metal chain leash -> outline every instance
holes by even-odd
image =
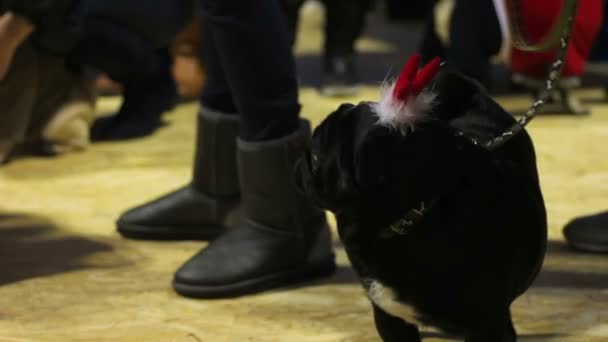
[[[556,59],[551,66],[544,88],[540,93],[538,98],[521,118],[510,129],[483,145],[488,150],[493,150],[503,145],[514,136],[523,131],[525,127],[535,116],[538,111],[548,99],[555,83],[559,80],[567,51],[570,42],[577,10],[578,0],[564,0],[564,5],[558,20],[547,36],[540,43],[530,43],[525,37],[520,24],[518,0],[504,0],[506,1],[513,46],[520,50],[532,52],[539,52],[549,50],[559,43],[559,49]]]

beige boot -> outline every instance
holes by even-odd
[[[30,141],[38,141],[47,154],[61,154],[76,151],[83,151],[90,143],[90,128],[94,119],[95,105],[95,99],[92,80],[85,80],[83,75],[67,70],[63,59],[41,54],[40,59],[40,78],[39,89],[33,122],[30,126]]]
[[[45,127],[42,130],[42,137],[44,141],[48,142],[55,153],[60,154],[75,151],[80,151],[86,149],[90,143],[90,128],[94,120],[95,106],[94,96],[92,96],[92,87],[91,82],[84,80],[79,82],[75,82],[69,95],[66,100],[51,116]]]

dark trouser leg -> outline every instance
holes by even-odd
[[[357,91],[358,77],[356,73],[355,62],[356,55],[355,48],[356,41],[360,36],[364,28],[367,11],[370,5],[370,0],[325,0],[327,11],[325,37],[323,67],[324,72],[323,81],[321,92],[327,95],[351,95]]]
[[[248,141],[257,141],[280,138],[297,130],[300,107],[298,101],[298,92],[294,61],[285,17],[281,9],[279,0],[210,0],[201,2],[214,42],[237,108],[241,116],[241,138]]]
[[[425,65],[431,60],[436,57],[438,57],[445,61],[446,49],[436,32],[435,27],[435,16],[434,11],[430,11],[427,17],[425,25],[424,34],[419,48],[423,65]]]
[[[450,27],[450,41],[447,56],[448,66],[476,79],[486,85],[490,84],[490,58],[499,51],[501,43],[501,35],[499,23],[492,2],[485,0],[456,0]]]
[[[78,28],[86,26],[91,19],[110,22],[136,33],[156,48],[166,47],[182,29],[186,27],[193,18],[192,14],[194,6],[192,0],[131,0],[127,1],[121,0],[81,0],[73,20]]]
[[[238,113],[230,87],[226,78],[225,71],[219,57],[215,40],[208,21],[203,21],[203,34],[202,57],[206,72],[207,80],[201,96],[201,104],[205,107],[228,114],[236,115]]]
[[[370,0],[324,0],[327,10],[327,14],[325,34],[325,58],[353,56],[355,52],[355,45],[356,41],[360,36],[365,26],[367,12],[370,6]]]
[[[292,45],[295,41],[297,36],[297,31],[299,20],[299,12],[305,0],[282,0],[283,10],[287,17],[289,30],[291,37]]]
[[[335,268],[331,246],[331,237],[323,212],[313,207],[295,188],[293,177],[295,162],[310,144],[310,127],[298,119],[299,108],[293,60],[286,20],[278,0],[208,0],[202,2],[226,77],[241,117],[241,134],[237,148],[238,171],[243,210],[245,218],[239,225],[223,234],[182,266],[175,274],[173,285],[178,293],[191,297],[228,297],[258,292],[330,274]]]
[[[71,54],[69,59],[75,64],[86,64],[106,73],[109,77],[122,84],[124,88],[123,96],[124,100],[118,115],[98,119],[93,126],[92,139],[97,141],[108,140],[116,140],[140,137],[151,133],[160,126],[162,114],[174,106],[177,99],[176,86],[171,73],[172,60],[167,49],[157,49],[140,35],[124,27],[102,19],[90,19],[82,28],[81,38]]]

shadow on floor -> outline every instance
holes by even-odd
[[[19,214],[0,214],[0,286],[17,282],[28,279],[53,275],[83,269],[97,267],[86,264],[85,258],[98,253],[113,251],[113,247],[109,244],[74,236],[63,236],[50,235],[58,229],[53,223],[44,218]]]
[[[594,269],[598,269],[585,266],[591,263],[597,264],[598,259],[606,259],[607,255],[581,253],[570,250],[565,242],[557,241],[549,241],[547,251],[546,260],[556,256],[571,256],[572,262],[576,262],[576,269],[581,271],[568,270],[544,269],[534,283],[534,287],[557,288],[569,288],[582,290],[585,289],[608,289],[608,272],[585,272],[585,270]]]
[[[544,269],[534,283],[534,287],[555,288],[590,289],[608,289],[608,272],[584,272],[585,269],[590,269],[584,265],[591,262],[597,263],[597,259],[608,258],[604,255],[579,253],[570,249],[565,242],[559,241],[549,241],[548,245],[546,258],[548,259],[554,256],[571,256],[572,260],[577,260],[577,268],[583,271]],[[350,266],[339,266],[336,272],[332,277],[321,280],[312,284],[313,285],[349,284],[358,283],[358,277]],[[334,249],[339,249],[344,247],[339,240],[334,240]]]
[[[545,333],[540,333],[532,334],[534,333],[520,334],[518,332],[518,340],[522,341],[527,341],[531,340],[538,341],[538,339],[542,339],[547,341],[554,340],[558,341],[559,339],[568,336],[563,334]],[[458,337],[448,335],[437,332],[421,332],[421,336],[423,339],[432,338],[437,338],[448,339],[456,341],[460,341],[463,339],[458,339]]]
[[[568,288],[580,290],[587,289],[596,289],[601,290],[608,289],[608,274],[602,273],[591,273],[567,271],[555,270],[543,270],[533,285],[534,287],[557,288]]]

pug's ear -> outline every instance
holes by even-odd
[[[394,150],[397,145],[393,140],[401,136],[399,135],[391,134],[390,129],[376,125],[362,133],[357,138],[354,147],[354,175],[355,181],[358,187],[367,192],[381,189],[389,181],[392,170],[390,159],[399,154]]]
[[[446,70],[439,73],[432,85],[432,89],[437,93],[437,100],[431,114],[434,117],[446,121],[451,120],[466,113],[468,109],[473,106],[477,97],[481,94],[485,94],[483,87],[479,82],[458,72]]]

